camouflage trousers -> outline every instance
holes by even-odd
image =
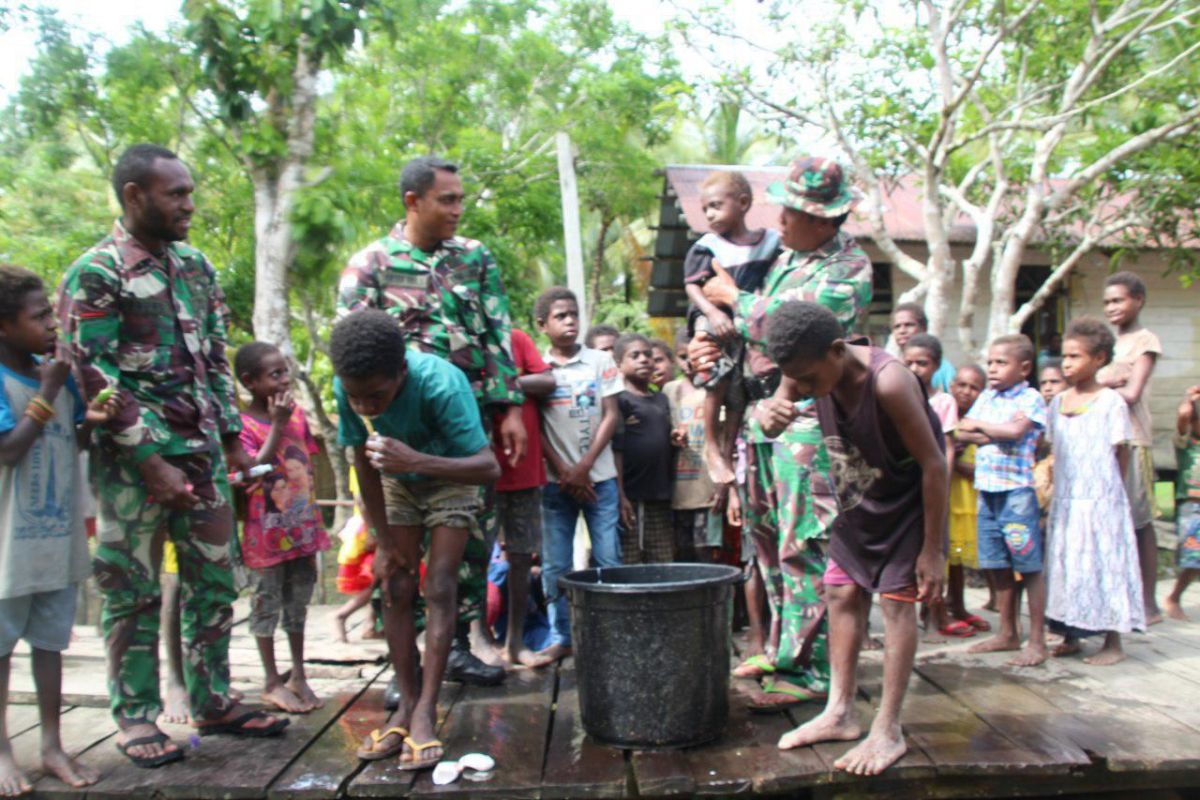
[[[161,595],[159,580],[164,534],[173,544],[178,558],[184,675],[192,717],[199,720],[219,718],[229,711],[229,648],[234,588],[229,545],[235,526],[223,455],[218,448],[211,454],[165,457],[170,464],[184,471],[201,503],[190,511],[172,511],[152,500],[137,468],[132,462],[100,453],[92,460],[99,507],[94,572],[103,600],[101,627],[107,646],[109,704],[119,726],[155,721],[162,709],[159,681],[159,638]]]
[[[828,487],[829,459],[815,419],[801,418],[774,442],[759,442],[748,448],[748,488],[747,521],[755,541],[757,562],[764,579],[771,611],[771,624],[768,633],[768,652],[772,654],[777,675],[795,684],[818,691],[828,690],[829,671],[827,629],[822,580],[826,561],[820,539],[826,538],[836,512],[836,503]]]

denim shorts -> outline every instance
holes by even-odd
[[[1031,486],[999,492],[980,491],[978,495],[977,536],[978,563],[981,569],[1011,569],[1019,573],[1037,573],[1043,570],[1043,538],[1040,528],[1040,512],[1035,489]]]

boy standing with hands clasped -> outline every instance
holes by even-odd
[[[617,396],[622,390],[622,381],[612,357],[608,353],[578,345],[579,314],[576,296],[567,288],[557,287],[543,291],[534,304],[535,321],[552,343],[544,359],[550,364],[557,385],[543,408],[543,448],[548,467],[548,482],[543,492],[544,532],[542,576],[553,643],[538,654],[532,666],[545,666],[572,654],[572,641],[566,596],[558,587],[558,578],[572,569],[575,530],[580,512],[585,516],[594,560],[600,568],[621,565],[618,535],[619,491],[611,441],[618,424]]]
[[[1041,394],[1027,383],[1034,361],[1034,347],[1025,335],[1013,334],[995,338],[988,349],[987,364],[988,387],[957,426],[957,438],[977,445],[974,483],[979,495],[977,518],[979,566],[991,574],[1001,619],[997,635],[968,649],[972,654],[1020,649],[1014,571],[1021,574],[1029,597],[1030,637],[1024,649],[1007,663],[1018,666],[1036,666],[1047,659],[1045,639],[1046,586],[1043,577],[1043,539],[1033,474],[1037,441],[1046,424],[1047,410]]]
[[[6,717],[11,655],[19,639],[29,642],[40,716],[42,767],[70,786],[81,787],[97,782],[98,772],[70,758],[61,746],[60,727],[62,652],[68,647],[74,621],[78,583],[91,574],[79,493],[78,443],[86,442],[91,426],[107,421],[119,408],[119,399],[96,400],[86,409],[71,374],[71,360],[56,338],[57,321],[39,276],[22,268],[0,265],[0,795],[15,796],[31,792],[32,786],[15,763],[7,732]]]

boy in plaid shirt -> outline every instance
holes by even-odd
[[[1020,666],[1034,666],[1046,660],[1044,617],[1047,591],[1043,579],[1043,542],[1033,475],[1037,439],[1046,426],[1046,405],[1039,392],[1027,383],[1035,356],[1033,345],[1025,335],[1015,334],[995,338],[988,350],[987,363],[988,389],[983,392],[957,427],[957,438],[977,445],[974,482],[978,493],[977,537],[979,566],[993,576],[1001,619],[997,635],[970,648],[971,653],[1018,650],[1021,644],[1017,628],[1017,599],[1014,572],[1021,573],[1029,597],[1030,637],[1024,649],[1008,663]]]

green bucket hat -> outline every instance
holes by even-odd
[[[835,161],[823,158],[805,156],[792,161],[786,180],[773,182],[766,190],[767,198],[772,202],[822,218],[837,217],[851,210],[860,198],[859,193],[847,183],[841,166]]]

